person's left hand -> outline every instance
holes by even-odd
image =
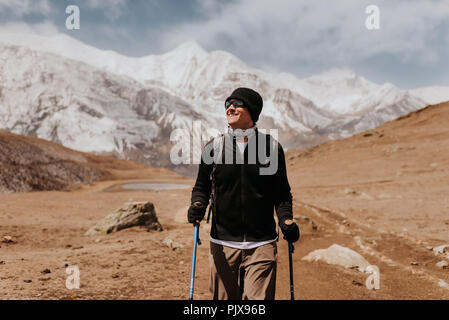
[[[284,235],[284,239],[289,242],[295,242],[299,240],[300,234],[299,228],[297,225],[293,220],[289,219],[284,219],[280,224],[281,229]]]

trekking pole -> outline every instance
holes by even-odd
[[[194,226],[194,241],[193,245],[192,264],[191,268],[190,285],[189,300],[193,300],[194,282],[195,273],[196,255],[197,247],[197,243],[199,239],[199,223],[195,223]]]
[[[293,275],[293,269],[292,254],[294,250],[294,248],[293,243],[289,242],[288,243],[289,261],[290,280],[290,286],[291,300],[294,300],[294,292]]]

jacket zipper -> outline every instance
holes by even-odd
[[[244,166],[245,165],[241,164],[241,207],[240,205],[241,210],[242,220],[243,238],[243,242],[246,242],[245,225],[245,217],[243,205],[244,201],[244,193],[243,195],[244,189],[244,185],[243,187],[244,181]]]
[[[240,203],[240,212],[242,219],[242,223],[243,239],[244,243],[246,241],[245,228],[245,221],[243,205],[244,201],[244,196],[243,192],[244,188],[244,168],[243,164],[239,164],[241,169],[240,176]],[[234,135],[233,140],[233,152],[235,156],[235,162],[237,159],[237,151],[236,138]]]
[[[244,167],[245,159],[245,155],[243,151],[243,164],[240,164],[241,168],[241,203],[240,207],[242,218],[242,224],[243,238],[243,242],[246,242],[245,225],[245,208],[243,208],[243,204],[245,203],[244,193],[245,187],[244,185],[246,182],[244,174],[245,174]]]

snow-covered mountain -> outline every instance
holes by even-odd
[[[162,166],[170,167],[167,147],[171,132],[176,128],[192,128],[192,121],[199,120],[206,126],[212,125],[209,119],[193,111],[191,106],[184,101],[158,88],[146,87],[131,78],[106,72],[82,63],[52,54],[33,51],[27,48],[15,46],[0,45],[0,129],[16,133],[30,135],[60,143],[71,148],[82,151],[115,154],[125,158],[146,162]]]
[[[430,87],[418,88],[409,90],[410,93],[415,96],[419,97],[425,101],[430,104],[437,104],[443,102],[449,101],[449,85],[448,87],[440,86],[432,86],[434,87]]]
[[[236,57],[224,51],[207,52],[194,42],[188,42],[165,54],[138,58],[126,57],[114,52],[100,50],[62,34],[50,37],[31,35],[0,34],[0,128],[17,133],[33,135],[61,143],[76,150],[115,153],[123,157],[169,167],[170,134],[174,128],[192,128],[192,121],[200,119],[204,128],[216,128],[220,130],[226,126],[223,101],[238,86],[252,87],[261,93],[264,99],[264,109],[260,118],[259,127],[279,129],[279,139],[285,147],[305,147],[332,138],[344,137],[369,129],[429,104],[428,99],[437,95],[426,92],[401,90],[390,84],[377,85],[348,70],[335,69],[301,80],[288,73],[269,73],[250,67]],[[444,99],[445,94],[440,94],[437,99]]]

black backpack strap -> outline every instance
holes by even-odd
[[[216,165],[214,161],[213,166],[210,176],[211,184],[211,194],[209,204],[209,208],[206,222],[209,223],[210,217],[211,212],[216,210],[215,209],[215,173]]]
[[[206,222],[209,223],[211,211],[213,215],[214,213],[215,215],[216,194],[215,185],[215,171],[217,166],[215,161],[213,161],[213,167],[211,171],[210,177],[211,183],[211,194],[209,204],[209,208],[207,216]],[[224,134],[222,134],[222,151],[223,153],[224,145]]]

